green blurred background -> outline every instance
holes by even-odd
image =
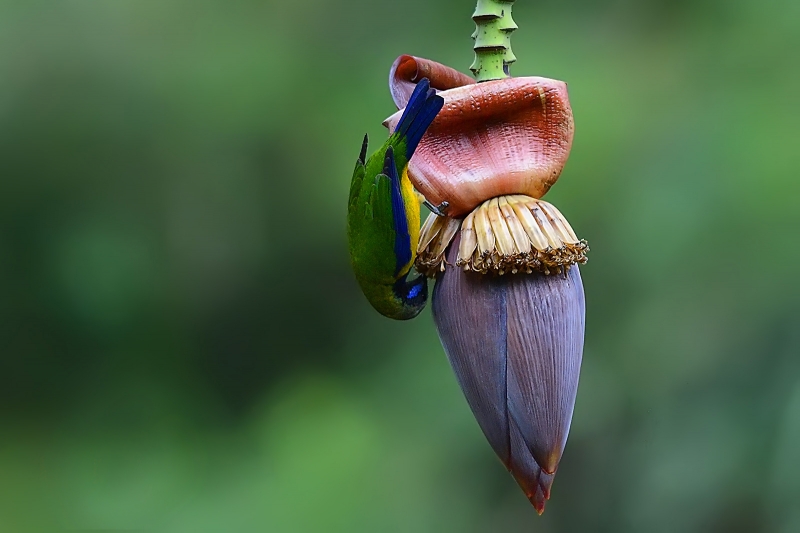
[[[583,272],[588,304],[586,350],[572,432],[545,516],[538,516],[485,442],[451,374],[428,311],[411,323],[395,323],[372,312],[349,272],[344,234],[345,195],[362,136],[385,139],[380,121],[394,111],[385,80],[393,59],[404,52],[429,57],[465,71],[471,61],[472,0],[381,2],[359,1],[0,1],[0,532],[110,530],[166,532],[800,532],[800,285],[797,275],[800,178],[800,3],[795,0],[517,1],[514,73],[567,80],[577,125],[573,153],[559,183],[549,195],[593,248]]]

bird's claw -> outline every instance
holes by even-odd
[[[438,216],[445,217],[445,211],[449,206],[449,202],[445,201],[441,202],[438,206],[435,206],[428,201],[429,200],[424,200],[423,204],[433,213]]]

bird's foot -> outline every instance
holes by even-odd
[[[449,206],[449,202],[445,201],[441,202],[438,206],[435,206],[428,201],[429,200],[424,200],[423,204],[433,213],[438,216],[445,217],[445,211]]]

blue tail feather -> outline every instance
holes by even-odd
[[[405,138],[407,143],[406,158],[410,159],[424,134],[443,106],[445,100],[436,94],[435,90],[431,88],[427,78],[423,78],[417,85],[396,128],[395,133]]]

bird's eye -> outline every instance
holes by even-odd
[[[417,297],[421,293],[423,286],[423,284],[414,284],[410,289],[407,296],[407,299],[413,299]]]

